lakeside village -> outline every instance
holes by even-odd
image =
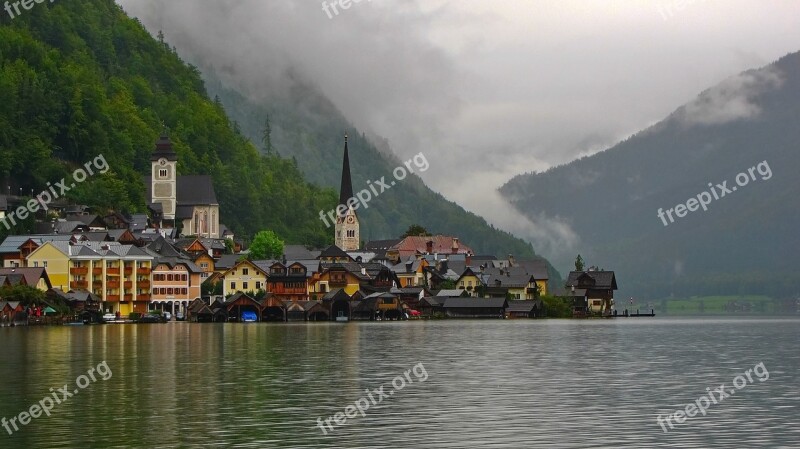
[[[35,299],[15,297],[0,298],[1,325],[164,321],[172,318],[197,322],[401,320],[420,318],[534,318],[547,316],[545,297],[557,295],[574,317],[615,316],[613,294],[617,287],[614,271],[571,271],[565,286],[550,286],[547,263],[543,260],[517,260],[510,254],[507,259],[476,255],[468,245],[455,236],[412,236],[392,240],[370,241],[360,248],[360,222],[354,206],[335,217],[335,246],[313,250],[300,245],[286,245],[280,260],[249,260],[241,242],[220,220],[219,207],[210,175],[177,176],[177,156],[168,137],[162,135],[151,156],[152,173],[144,179],[150,201],[148,214],[125,216],[115,212],[107,216],[92,215],[83,206],[50,204],[63,218],[50,222],[36,222],[37,234],[8,236],[0,245],[0,288],[12,292],[19,285],[44,292]],[[347,142],[345,137],[340,204],[353,197]],[[0,220],[9,211],[17,198],[0,196]]]

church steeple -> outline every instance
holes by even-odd
[[[339,203],[346,205],[348,200],[353,197],[353,193],[349,160],[348,141],[348,136],[345,132],[345,140],[343,161]]]
[[[345,206],[344,213],[337,213],[335,228],[335,245],[345,251],[355,251],[359,249],[360,245],[360,226],[358,218],[356,214],[353,198],[353,192],[349,160],[349,154],[347,138],[347,134],[345,134],[345,142],[339,203],[338,212],[342,210],[341,204]]]

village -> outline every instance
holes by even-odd
[[[548,315],[543,297],[560,297],[574,317],[614,316],[615,272],[590,268],[571,271],[564,285],[551,285],[547,261],[543,259],[517,260],[512,254],[504,258],[475,254],[471,247],[454,235],[411,235],[401,238],[360,243],[360,220],[350,200],[353,196],[347,142],[345,137],[340,203],[334,229],[335,245],[317,249],[285,244],[281,258],[253,260],[243,242],[220,221],[219,206],[210,175],[177,176],[177,156],[166,134],[157,143],[151,157],[152,172],[143,179],[147,188],[148,214],[93,214],[84,205],[50,204],[60,219],[36,222],[36,234],[8,235],[0,245],[0,287],[28,286],[44,293],[44,298],[33,304],[23,298],[0,298],[0,322],[4,325],[27,324],[85,324],[97,322],[144,322],[155,317],[200,322],[397,320],[427,318],[539,318]],[[0,196],[0,220],[16,198]]]

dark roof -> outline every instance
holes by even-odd
[[[320,255],[320,251],[316,250],[308,250],[305,246],[301,245],[285,245],[284,248],[283,254],[288,260],[307,259],[316,259]]]
[[[177,161],[177,155],[174,150],[170,139],[166,134],[162,134],[159,139],[156,143],[155,149],[151,156],[151,161],[156,161],[163,157],[170,161]]]
[[[370,241],[365,244],[364,251],[370,251],[377,252],[386,250],[400,243],[402,239],[391,239],[387,240],[376,240]]]
[[[529,313],[536,309],[541,309],[543,304],[541,300],[513,300],[508,302],[508,306],[506,310],[508,312],[525,312]]]
[[[186,206],[205,205],[217,205],[218,203],[215,193],[212,176],[207,175],[185,175],[177,177],[177,202],[176,215],[183,214],[189,214],[187,218],[191,216]],[[143,179],[146,189],[146,197],[148,200],[152,198],[152,180],[151,176],[144,176]]]
[[[44,279],[48,288],[52,288],[52,286],[45,268],[41,267],[13,267],[11,268],[0,268],[0,275],[7,276],[10,283],[14,286],[20,279],[16,277],[24,278],[26,284],[30,286],[36,286],[40,279]]]
[[[506,308],[508,305],[506,298],[485,298],[463,297],[446,297],[443,304],[444,308]]]
[[[322,251],[318,257],[321,258],[344,258],[351,259],[349,255],[342,249],[335,245],[332,245]]]
[[[536,280],[549,280],[549,273],[547,263],[545,260],[537,259],[539,260],[522,260],[514,262],[516,265],[524,268],[527,273],[533,275]]]
[[[586,271],[582,272],[578,271],[571,271],[565,284],[565,287],[569,289],[573,286],[577,289],[608,289],[617,290],[617,285],[614,271]]]
[[[351,198],[353,198],[353,190],[350,169],[348,145],[347,140],[347,136],[345,135],[344,155],[343,158],[342,175],[340,189],[340,194],[339,205],[347,205],[347,201]]]
[[[136,230],[140,231],[147,228],[148,222],[148,216],[145,214],[132,214],[129,224],[129,229]],[[147,198],[151,198],[149,195]],[[149,189],[147,193],[149,194]]]
[[[215,268],[217,271],[226,270],[232,268],[243,255],[241,254],[225,254],[215,261]]]

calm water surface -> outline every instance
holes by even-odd
[[[215,447],[351,447],[367,448],[434,447],[438,448],[521,447],[800,447],[800,320],[733,319],[654,319],[589,321],[443,321],[294,325],[184,323],[37,328],[0,328],[0,417],[12,418],[65,384],[74,391],[78,377],[105,361],[112,374],[105,382],[99,375],[84,389],[10,436],[0,427],[0,448]],[[729,391],[736,376],[762,362],[770,374],[763,383],[753,374],[753,382],[709,409],[706,417],[698,415],[665,434],[655,416],[677,411],[723,383]],[[404,388],[323,436],[316,418],[327,419],[383,385],[386,393],[393,389],[392,380],[420,363],[423,368],[409,374]]]

